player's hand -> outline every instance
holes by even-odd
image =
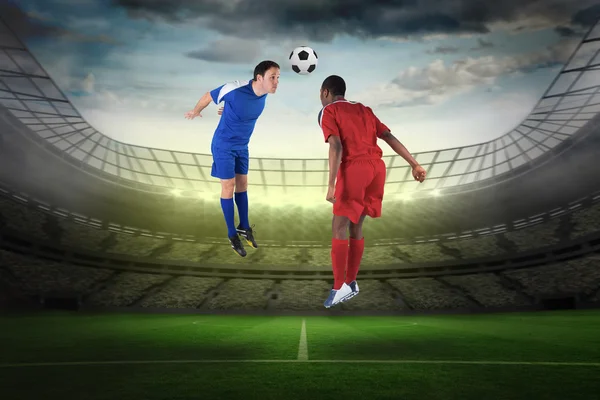
[[[224,108],[225,107],[220,107],[218,110],[218,115],[222,115]]]
[[[412,171],[412,174],[415,180],[422,182],[425,180],[426,176],[426,172],[424,168],[422,166],[418,165],[414,167]]]
[[[186,119],[190,119],[190,120],[195,118],[196,117],[202,117],[200,113],[193,110],[188,112],[184,115]]]
[[[326,200],[331,203],[334,204],[336,200],[334,195],[335,193],[335,187],[333,186],[329,186],[328,189],[326,197]]]

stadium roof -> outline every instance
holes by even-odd
[[[0,18],[0,103],[31,130],[30,135],[45,140],[48,145],[67,154],[71,162],[100,170],[123,183],[140,187],[148,185],[156,189],[210,197],[219,196],[219,184],[210,174],[212,159],[210,155],[158,149],[132,145],[116,141],[98,131],[83,118],[28,50]],[[428,170],[428,178],[424,184],[415,184],[406,162],[399,156],[384,156],[388,169],[386,188],[387,194],[409,195],[413,192],[436,192],[441,189],[479,182],[505,174],[539,157],[571,137],[600,112],[600,57],[600,23],[596,23],[588,32],[550,86],[525,120],[511,131],[492,141],[469,146],[415,153],[416,160]],[[262,191],[271,202],[276,195],[281,199],[292,199],[296,202],[303,198],[308,202],[314,195],[321,201],[327,184],[328,164],[327,159],[295,159],[251,158],[250,169],[252,191],[258,194]]]

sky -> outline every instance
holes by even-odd
[[[232,80],[250,80],[255,64],[269,58],[282,66],[278,93],[268,96],[266,107],[255,128],[249,148],[252,157],[327,158],[328,150],[317,122],[320,83],[331,74],[341,75],[347,82],[347,98],[369,106],[412,153],[486,142],[505,134],[518,125],[533,108],[600,12],[595,0],[423,0],[419,1],[273,0],[3,0],[0,12],[84,118],[96,129],[114,139],[129,144],[209,154],[211,138],[218,123],[217,105],[211,103],[195,121],[183,118],[204,93]],[[311,46],[319,56],[318,68],[310,75],[294,74],[287,59],[292,49],[301,45]],[[383,143],[384,154],[393,154]]]

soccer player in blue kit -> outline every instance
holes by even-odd
[[[249,223],[248,209],[247,180],[249,161],[249,155],[248,144],[258,118],[264,110],[267,94],[275,94],[279,81],[280,67],[275,61],[263,61],[255,67],[253,80],[246,81],[235,81],[220,86],[204,95],[198,102],[193,110],[184,114],[188,120],[200,116],[200,112],[212,102],[216,104],[225,102],[220,121],[215,131],[211,145],[211,151],[213,158],[211,176],[220,179],[221,185],[221,206],[227,227],[229,240],[234,251],[244,258],[247,254],[238,236],[242,236],[253,249],[258,247],[253,235],[253,231]],[[234,196],[239,216],[239,226],[235,226]]]

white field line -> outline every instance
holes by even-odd
[[[307,361],[308,359],[307,340],[305,319],[303,319],[302,322],[301,332],[299,345],[298,354],[297,360],[303,361]]]
[[[427,364],[450,365],[492,365],[543,366],[569,366],[592,367],[600,367],[600,362],[568,362],[534,361],[530,362],[524,361],[488,361],[466,360],[313,360],[289,359],[259,360],[228,359],[221,360],[215,359],[211,360],[205,359],[191,359],[189,360],[126,360],[102,361],[49,362],[25,363],[4,363],[0,364],[0,368],[37,367],[83,366],[120,365],[147,364],[207,364],[230,363],[261,363],[265,364],[274,363],[338,363],[361,364]]]

